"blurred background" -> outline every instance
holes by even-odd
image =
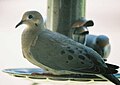
[[[23,58],[21,50],[21,34],[24,27],[24,25],[20,26],[19,28],[15,29],[15,25],[20,21],[24,12],[30,10],[35,10],[40,12],[43,16],[44,20],[46,20],[47,6],[47,0],[0,0],[0,43],[0,70],[2,70],[8,68],[23,68],[27,67],[28,68],[32,68],[36,67]],[[111,46],[112,46],[110,55],[108,59],[108,62],[115,64],[120,65],[120,38],[119,40],[120,34],[120,9],[119,11],[120,5],[120,0],[86,0],[86,18],[89,19],[93,20],[95,24],[94,26],[89,28],[90,32],[90,34],[94,34],[98,35],[102,34],[107,35],[110,39]],[[0,85],[17,85],[28,85],[32,84],[36,85],[34,83],[27,81],[23,79],[20,79],[9,76],[0,71]],[[68,82],[56,84],[57,83],[51,84],[53,83],[48,83],[48,81],[45,82],[48,84],[39,84],[42,85],[75,85],[80,83],[78,82]],[[99,83],[100,82],[96,83],[92,83],[92,85],[102,85],[103,83],[104,82]],[[104,84],[107,85],[107,84],[105,81]],[[85,85],[86,85],[86,83],[82,83]],[[13,81],[16,80],[18,81]]]

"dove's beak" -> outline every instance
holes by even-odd
[[[21,21],[15,26],[16,29],[19,25],[23,24],[23,21]]]

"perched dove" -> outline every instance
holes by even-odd
[[[105,59],[103,60],[107,60],[107,58],[109,55],[111,50],[111,46],[109,42],[109,38],[108,37],[104,35],[100,35],[98,36],[89,34],[89,29],[88,31],[87,27],[95,25],[93,24],[95,23],[91,20],[86,20],[86,19],[82,17],[83,18],[81,18],[73,23],[71,27],[71,35],[72,37],[71,38],[78,42],[83,44],[93,49],[99,53],[102,57],[103,58]]]
[[[103,58],[103,59],[107,60],[106,59],[109,55],[111,50],[111,46],[109,42],[109,38],[107,36],[103,35],[95,36],[97,35],[87,35],[86,40],[86,46],[91,47],[92,48],[100,54]]]
[[[73,74],[96,74],[101,75],[108,79],[117,85],[120,85],[120,81],[112,74],[119,72],[115,69],[118,69],[118,66],[110,64],[106,64],[99,54],[95,51],[94,50],[75,41],[61,34],[54,32],[50,31],[44,27],[43,19],[40,13],[36,11],[27,11],[29,12],[25,12],[22,18],[21,22],[16,25],[16,29],[19,25],[24,24],[28,25],[27,26],[27,28],[25,28],[22,34],[22,49],[24,57],[29,61],[35,65],[36,65],[56,75]]]

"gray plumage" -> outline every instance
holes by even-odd
[[[109,38],[107,36],[103,35],[98,35],[100,36],[94,35],[87,35],[86,40],[86,46],[93,48],[93,49],[99,53],[102,57],[103,58],[105,59],[108,58],[109,55],[111,50],[111,46],[109,40]]]
[[[81,74],[79,73],[88,74],[97,74],[101,75],[103,74],[107,75],[115,73],[117,73],[116,66],[107,64],[104,61],[98,53],[92,49],[81,44],[61,34],[54,32],[50,31],[44,27],[43,19],[41,15],[41,14],[36,11],[29,11],[24,14],[22,19],[21,22],[16,25],[16,27],[17,27],[22,24],[26,24],[28,27],[24,29],[23,33],[22,34],[22,49],[24,57],[29,61],[35,65],[36,65],[50,72],[51,73],[58,75],[67,74]],[[119,80],[115,77],[116,81],[114,82],[118,85],[120,85],[120,84]]]

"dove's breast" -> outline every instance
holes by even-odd
[[[31,32],[27,30],[24,30],[22,34],[22,41],[21,39],[22,47],[23,50],[28,50],[30,47],[36,36],[35,33],[34,34],[32,30]]]
[[[24,56],[27,60],[35,65],[36,65],[44,69],[46,69],[48,68],[44,66],[34,59],[34,58],[31,52],[30,53],[30,48],[32,45],[33,47],[36,42],[37,37],[38,38],[37,32],[32,30],[33,31],[28,30],[24,30],[22,34],[22,43],[21,41],[22,45],[22,51]]]
[[[30,48],[32,44],[35,40],[37,35],[37,34],[33,32],[35,31],[25,30],[24,30],[22,34],[21,41],[22,47],[22,51],[25,58],[32,63],[36,65],[36,61],[37,62],[32,56],[30,52]]]

